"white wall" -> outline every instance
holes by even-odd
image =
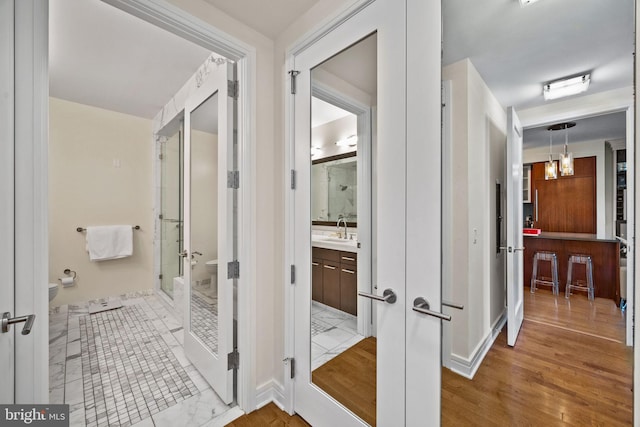
[[[453,186],[452,206],[445,208],[445,215],[451,215],[453,235],[450,253],[443,255],[452,259],[451,283],[443,286],[451,286],[451,298],[456,302],[464,304],[465,309],[454,314],[451,325],[452,335],[452,368],[470,376],[476,368],[484,346],[491,338],[492,327],[502,314],[505,306],[492,307],[492,301],[502,300],[504,283],[493,274],[499,268],[500,260],[495,255],[495,218],[492,214],[491,203],[495,203],[494,196],[496,165],[503,162],[505,154],[499,147],[505,147],[506,112],[492,94],[470,61],[466,59],[443,68],[442,79],[452,81],[452,164],[443,167]]]
[[[51,305],[56,306],[152,288],[153,259],[152,254],[153,231],[152,206],[151,124],[149,120],[50,97],[49,181],[49,282],[57,282],[66,267],[77,272],[76,286],[61,289]],[[90,262],[85,246],[86,233],[78,233],[75,228],[96,225],[113,225],[117,224],[141,225],[141,230],[135,231],[133,256],[121,259],[97,262]]]

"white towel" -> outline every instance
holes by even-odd
[[[87,249],[91,261],[98,261],[115,259],[127,257],[132,255],[133,245],[133,233],[131,225],[116,225],[112,226],[89,226],[86,233]]]

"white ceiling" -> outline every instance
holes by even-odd
[[[322,125],[342,118],[350,115],[351,113],[315,97],[312,97],[312,104],[311,108],[312,114],[311,123],[311,127],[315,128]]]
[[[592,84],[586,95],[632,85],[633,55],[633,0],[543,0],[523,8],[517,0],[447,0],[443,3],[443,61],[445,65],[469,57],[503,107],[512,105],[520,110],[544,104],[541,93],[544,82],[587,71],[592,72]],[[99,0],[50,0],[50,90],[52,96],[148,118],[152,118],[204,61],[209,52],[103,3]],[[320,0],[206,0],[226,13],[272,38],[279,34],[294,20]],[[624,133],[613,119],[611,127],[602,119],[597,129],[608,139],[624,138]],[[369,93],[376,80],[358,69],[348,76]],[[370,52],[366,60],[375,64]],[[587,130],[588,122],[579,127]]]
[[[194,73],[211,53],[205,49],[97,0],[50,0],[50,96],[146,118],[153,118]]]
[[[208,3],[214,6],[232,17],[272,39],[275,39],[278,35],[298,18],[311,8],[319,0],[204,0]]]

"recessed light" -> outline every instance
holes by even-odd
[[[521,5],[521,6],[525,6],[529,5],[538,1],[539,0],[519,0]]]

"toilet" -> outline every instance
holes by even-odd
[[[217,282],[218,263],[218,259],[212,260],[206,262],[206,268],[211,278],[211,283],[210,287],[212,296],[216,296],[217,294],[218,280]]]
[[[48,287],[49,289],[49,301],[51,301],[54,299],[58,292],[58,289],[59,287],[57,283],[49,283]]]

